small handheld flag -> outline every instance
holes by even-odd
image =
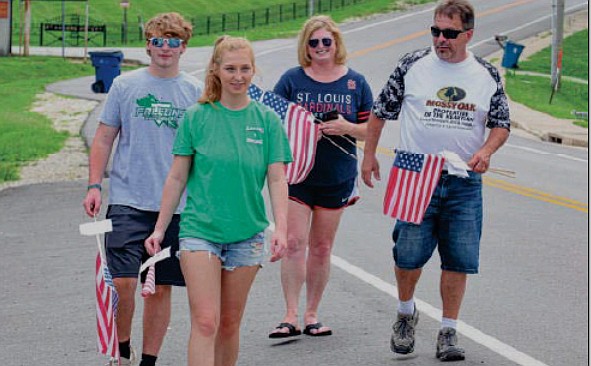
[[[155,265],[151,265],[148,270],[148,272],[146,276],[145,282],[142,288],[141,294],[144,298],[154,294],[155,292]]]
[[[417,224],[421,223],[434,191],[442,172],[445,159],[441,156],[430,154],[420,154],[397,150],[393,166],[390,173],[383,204],[383,213],[400,220]]]
[[[249,88],[249,94],[252,99],[260,102],[270,108],[277,113],[281,120],[286,131],[293,157],[293,161],[287,165],[286,175],[289,184],[296,184],[302,182],[307,176],[313,168],[316,151],[316,144],[321,135],[318,126],[315,122],[315,118],[313,114],[297,104],[290,101],[272,92],[264,91],[252,83]]]
[[[112,231],[112,224],[111,220],[103,220],[79,225],[80,233],[87,236],[95,236],[97,241],[98,249],[95,265],[96,308],[97,324],[97,344],[98,352],[109,356],[113,359],[118,359],[119,355],[119,348],[116,321],[118,302],[118,295],[112,280],[111,275],[106,263],[106,259],[103,247],[100,240],[100,235]]]

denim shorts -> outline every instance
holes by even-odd
[[[353,205],[359,199],[358,190],[356,184],[356,178],[353,178],[338,184],[326,186],[319,186],[306,184],[305,182],[289,186],[289,199],[293,201],[298,202],[307,206],[312,210],[317,208],[330,209],[338,209]]]
[[[154,229],[158,216],[158,212],[146,211],[123,205],[109,205],[106,217],[112,220],[113,231],[105,234],[106,252],[108,266],[113,278],[137,278],[141,263],[150,258],[144,246],[144,241],[150,236]],[[176,255],[179,245],[178,239],[180,215],[174,215],[161,245],[162,248],[171,247],[171,257],[156,263],[155,268],[155,281],[157,285],[168,285],[185,286],[184,278],[180,268],[180,264]],[[147,270],[141,274],[141,281],[144,283]]]
[[[400,221],[396,222],[392,236],[394,242],[393,253],[394,261],[399,268],[406,269],[415,269],[422,268],[431,257],[437,246],[441,260],[441,269],[451,271],[471,274],[478,273],[479,263],[479,252],[482,224],[482,179],[480,174],[471,172],[469,178],[462,178],[448,174],[444,172],[434,192],[422,223],[418,225]]]
[[[231,271],[238,267],[258,266],[262,267],[262,263],[264,259],[266,252],[264,240],[264,232],[260,232],[252,237],[243,241],[221,244],[198,238],[181,238],[179,256],[185,251],[195,252],[196,251],[208,251],[211,257],[212,254],[219,258],[222,263],[222,268]]]

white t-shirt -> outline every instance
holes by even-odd
[[[400,149],[410,152],[436,154],[446,150],[457,153],[464,161],[468,161],[475,152],[483,146],[485,135],[485,127],[493,128],[497,127],[509,129],[510,125],[508,105],[499,74],[494,66],[470,53],[467,59],[459,63],[451,63],[440,60],[432,47],[404,55],[374,103],[373,112],[379,118],[392,120],[401,119],[401,138]]]

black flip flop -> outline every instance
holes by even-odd
[[[273,332],[269,334],[269,338],[286,338],[296,336],[298,336],[302,334],[301,330],[296,329],[294,325],[290,323],[281,323],[275,328],[277,329],[288,328],[289,332],[287,333],[277,332]]]
[[[328,330],[320,332],[319,333],[318,330],[323,327],[322,323],[318,322],[319,323],[310,324],[306,326],[303,332],[305,334],[311,336],[328,336],[332,335],[332,330]],[[313,333],[310,331],[315,329],[317,332]]]

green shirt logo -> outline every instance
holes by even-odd
[[[185,109],[177,108],[173,106],[170,102],[159,101],[156,97],[149,93],[146,97],[136,100],[137,106],[135,112],[135,117],[139,117],[148,120],[152,120],[159,127],[164,125],[174,129],[178,129],[178,122],[183,116],[185,112]]]

